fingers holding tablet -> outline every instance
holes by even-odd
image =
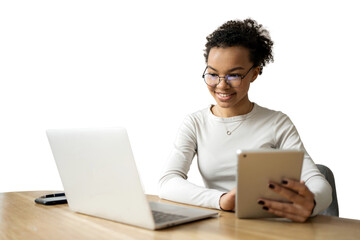
[[[315,205],[314,201],[314,197],[313,193],[309,190],[303,181],[299,182],[291,179],[284,179],[280,185],[274,182],[270,182],[267,187],[291,202],[286,202],[270,200],[266,199],[259,199],[257,204],[263,205],[264,210],[274,214],[281,217],[285,217],[297,222],[303,222],[307,220],[310,216]]]
[[[266,207],[264,204],[263,209],[268,212],[276,215],[280,217],[287,218],[293,221],[298,222],[305,222],[309,216],[303,215],[296,210],[294,206],[293,207],[291,203],[283,203],[275,201],[271,201],[267,200],[269,201],[265,201]]]

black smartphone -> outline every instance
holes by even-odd
[[[65,195],[61,196],[53,196],[49,197],[43,196],[40,197],[35,199],[35,202],[39,204],[48,205],[65,204],[67,203],[67,200]]]

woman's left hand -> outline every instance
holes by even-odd
[[[291,202],[282,202],[265,199],[261,198],[258,200],[258,204],[263,205],[263,209],[278,216],[287,218],[292,220],[296,222],[305,222],[310,216],[315,206],[314,198],[314,194],[309,190],[303,181],[299,182],[294,180],[288,179],[284,179],[281,184],[279,184],[272,182],[269,183],[269,188],[273,191],[279,194],[289,200]]]

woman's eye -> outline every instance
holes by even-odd
[[[230,79],[234,79],[241,78],[241,75],[237,74],[232,74],[228,75],[229,80]]]

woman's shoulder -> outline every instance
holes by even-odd
[[[212,106],[208,106],[208,107],[201,109],[186,115],[184,120],[186,121],[184,122],[195,124],[199,124],[204,123],[209,116],[210,108]]]
[[[187,115],[187,118],[198,119],[198,120],[203,119],[208,117],[210,112],[211,112],[211,105],[208,106],[204,108],[191,113]]]
[[[259,117],[263,119],[272,119],[276,121],[282,120],[289,119],[288,115],[282,112],[282,111],[270,109],[259,105],[255,103],[256,109],[256,113],[257,117]]]

